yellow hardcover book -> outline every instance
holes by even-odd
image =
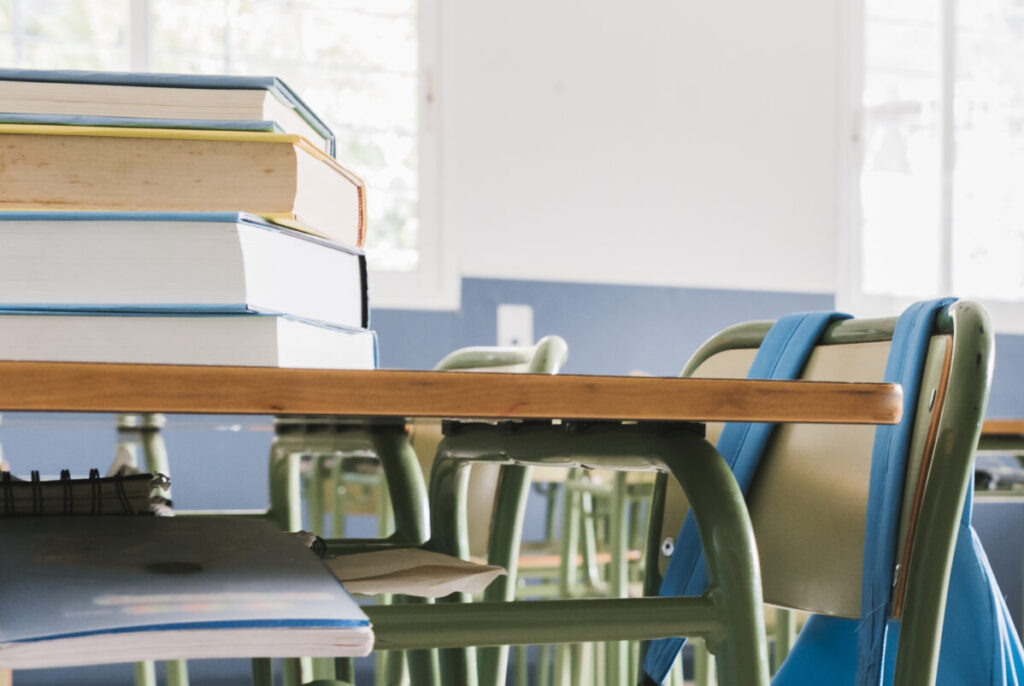
[[[222,130],[166,129],[17,124],[0,124],[0,209],[92,211],[187,211],[248,212],[346,245],[362,247],[365,237],[365,189],[362,181],[298,134]]]

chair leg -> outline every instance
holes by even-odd
[[[773,674],[778,670],[792,649],[796,639],[796,617],[794,612],[780,608],[776,608],[776,619],[773,664]]]
[[[312,672],[311,663],[308,658],[286,658],[282,660],[282,680],[285,686],[296,686],[303,684],[312,679]]]
[[[284,531],[296,531],[301,529],[302,516],[301,507],[301,485],[300,464],[301,456],[275,443],[271,449],[269,470],[270,502],[269,517]]]
[[[164,415],[156,413],[145,413],[140,415],[139,435],[146,471],[170,475],[169,458],[162,432],[166,422]],[[165,662],[165,671],[167,686],[188,686],[189,682],[187,663],[184,659]],[[170,487],[166,493],[167,498],[171,497]]]
[[[404,541],[412,545],[424,544],[430,536],[430,519],[427,492],[419,462],[404,426],[382,426],[374,428],[370,435],[374,451],[381,463],[385,478],[388,496],[392,504],[391,509],[394,515],[395,530]]]
[[[609,543],[611,559],[609,578],[609,597],[628,597],[627,523],[628,511],[626,495],[626,472],[616,472],[613,477],[613,487],[611,500],[609,504],[610,518]],[[629,643],[624,641],[607,643],[606,650],[606,671],[608,682],[612,686],[627,686],[629,671]]]
[[[556,532],[556,517],[555,517],[560,486],[558,483],[552,483],[548,485],[546,494],[547,506],[545,514],[545,540],[549,542],[555,540]]]
[[[252,681],[254,686],[273,686],[273,680],[272,663],[269,658],[253,658],[251,661]]]
[[[458,460],[436,460],[431,478],[431,547],[440,552],[464,559],[469,558],[469,546],[467,520],[467,500],[466,495],[469,479],[469,464]],[[442,683],[464,686],[477,686],[477,651],[473,648],[449,648],[438,651]],[[468,594],[454,593],[447,597],[438,599],[439,603],[449,602],[464,603],[472,602]]]
[[[578,489],[572,488],[571,483],[579,477],[580,469],[571,469],[567,478],[564,491],[562,521],[561,549],[559,575],[559,598],[572,598],[578,593],[578,569],[577,560],[580,544],[580,530],[582,495]],[[559,644],[554,646],[554,663],[552,681],[552,686],[570,686],[573,668],[573,644]]]
[[[138,662],[134,664],[134,686],[156,686],[157,684],[155,665],[154,661],[147,661],[143,662]]]
[[[672,686],[687,686],[684,678],[683,665],[680,659],[674,666],[670,674]]]
[[[166,686],[188,686],[189,682],[188,669],[188,665],[186,660],[172,660],[164,663],[165,665]]]
[[[343,469],[345,461],[343,457],[339,456],[333,461],[329,478],[331,498],[330,518],[331,522],[331,538],[341,538],[345,536],[346,511],[348,496],[348,490],[345,482]],[[381,486],[381,494],[384,491]]]
[[[337,680],[355,683],[355,668],[353,658],[336,658],[334,661],[334,673],[333,678]]]
[[[709,686],[713,683],[714,667],[713,661],[703,641],[695,638],[693,651],[694,667],[694,682],[695,686]]]
[[[705,553],[709,584],[719,589],[715,602],[728,626],[732,627],[725,639],[707,646],[716,656],[716,673],[723,686],[738,684],[769,684],[768,664],[759,569],[748,512],[742,495],[728,466],[717,451],[704,440],[680,435],[679,454],[664,456],[665,462],[684,491],[695,512],[699,513],[697,523]],[[703,484],[695,489],[692,484]]]
[[[489,548],[489,563],[507,568],[507,575],[497,579],[488,586],[484,593],[484,601],[514,601],[518,575],[518,561],[525,513],[531,479],[532,468],[515,465],[506,465],[501,467],[496,494]],[[480,686],[504,686],[507,676],[508,646],[482,648],[478,650],[479,677]]]
[[[539,645],[539,652],[536,683],[537,686],[551,686],[552,673],[552,662],[554,647],[550,645]]]
[[[324,480],[321,468],[321,460],[323,456],[318,454],[309,455],[310,461],[310,469],[305,478],[301,480],[302,485],[300,498],[305,502],[309,530],[319,535],[323,534],[325,510],[324,503]]]
[[[314,680],[328,680],[337,678],[342,679],[336,673],[336,666],[338,661],[344,658],[311,658],[311,669]]]
[[[580,470],[574,468],[567,479],[563,504],[560,568],[559,573],[559,597],[564,598],[570,598],[577,595],[578,574],[577,567],[577,560],[580,544],[581,494],[578,490],[571,488],[570,483]]]
[[[587,588],[591,590],[598,589],[603,585],[597,560],[597,527],[595,519],[595,510],[593,500],[593,494],[585,491],[580,494],[580,499],[582,538],[581,536],[583,565]]]
[[[407,652],[406,657],[408,662],[410,682],[413,686],[440,686],[441,682],[439,657],[436,650],[413,650]]]
[[[376,654],[384,660],[377,660],[376,666],[380,671],[380,675],[375,672],[376,686],[410,686],[410,677],[406,653],[399,651],[380,652]]]
[[[587,663],[591,674],[591,682],[596,686],[608,686],[608,682],[612,675],[608,674],[607,667],[609,659],[607,648],[611,643],[592,643],[588,645],[590,655]]]
[[[515,667],[514,680],[515,686],[529,686],[529,670],[528,651],[527,646],[520,645],[513,647],[513,658]]]

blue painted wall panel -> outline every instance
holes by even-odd
[[[677,375],[690,355],[707,338],[727,325],[751,319],[770,319],[792,311],[832,308],[832,295],[783,293],[481,279],[464,279],[461,311],[451,313],[398,310],[374,310],[372,320],[380,338],[381,362],[383,367],[412,369],[428,368],[457,346],[494,344],[496,339],[496,310],[500,303],[528,304],[534,309],[534,333],[537,338],[547,334],[559,334],[569,343],[569,360],[565,373],[600,374],[625,374],[635,370],[666,376]]]

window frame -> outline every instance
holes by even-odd
[[[442,210],[443,186],[442,123],[443,81],[441,75],[441,42],[442,23],[441,0],[418,0],[419,115],[418,120],[418,245],[419,254],[416,269],[407,272],[370,270],[371,307],[385,309],[456,310],[460,305],[460,281],[455,256],[456,240],[451,228],[444,223]]]
[[[862,286],[862,221],[860,201],[860,181],[864,148],[863,126],[864,109],[863,105],[865,20],[864,0],[847,0],[841,4],[839,42],[840,59],[837,168],[837,195],[838,217],[836,308],[863,316],[891,316],[902,311],[915,301],[952,294],[953,253],[953,199],[955,136],[954,106],[956,63],[956,3],[967,0],[942,0],[940,10],[942,23],[940,96],[942,100],[941,130],[939,239],[941,243],[938,262],[939,292],[915,297],[864,293]],[[1024,333],[1024,299],[1000,301],[981,298],[977,300],[988,310],[996,330],[1002,333]]]

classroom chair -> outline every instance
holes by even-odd
[[[418,461],[417,473],[429,473],[433,450],[440,433],[440,420],[418,418],[405,422],[367,422],[325,417],[292,417],[275,420],[275,438],[271,455],[272,489],[278,489],[279,497],[272,498],[283,527],[296,530],[302,523],[302,503],[306,505],[310,530],[325,535],[329,519],[332,538],[328,540],[328,549],[334,554],[379,548],[386,543],[409,546],[422,542],[396,535],[393,524],[404,517],[400,510],[410,502],[396,502],[390,484],[396,470],[383,469],[383,477],[367,465],[377,460],[379,443],[374,442],[381,430],[389,431],[403,457],[403,471],[411,469],[413,459]],[[514,347],[482,346],[461,348],[445,356],[434,368],[440,371],[480,371],[506,373],[556,373],[567,359],[567,344],[559,336],[546,336],[534,345]],[[369,486],[380,494],[373,499],[379,527],[377,540],[345,540],[344,523],[351,498],[343,497],[354,486]],[[489,514],[499,470],[485,465],[471,473],[471,510]],[[403,683],[408,679],[402,654],[377,653],[375,679],[378,685]],[[309,678],[330,679],[336,666],[327,661],[299,662],[290,668],[289,683],[303,683]],[[424,653],[411,657],[417,669],[435,672],[436,658]],[[403,513],[408,520],[421,515],[423,502],[416,502],[414,512]],[[485,535],[485,524],[472,528],[476,541]],[[486,522],[488,516],[482,515],[475,520]],[[418,519],[414,530],[422,532]]]
[[[893,638],[896,685],[934,683],[952,561],[990,379],[993,342],[987,315],[977,304],[962,302],[940,308],[926,328],[920,380],[915,385],[905,380],[907,409],[899,430],[909,437],[908,461],[890,489],[903,497],[883,507],[898,523],[891,577],[886,578],[887,615],[902,619],[898,642]],[[788,424],[775,427],[759,467],[737,482],[745,488],[759,556],[764,600],[773,605],[849,618],[860,617],[862,576],[875,427]],[[458,513],[443,506],[457,483],[454,473],[460,462],[478,460],[517,464],[560,462],[568,466],[603,462],[572,451],[561,427],[541,422],[493,429],[514,437],[519,449],[507,447],[500,457],[487,447],[489,429],[452,422],[430,481],[432,545],[459,551]],[[792,376],[808,380],[882,381],[898,320],[842,320],[829,325]],[[664,473],[658,476],[648,539],[646,594],[658,594],[670,561],[688,542],[677,535],[687,507]],[[685,368],[684,376],[744,377],[773,323],[760,322],[728,328],[700,349]],[[717,637],[709,642],[722,684],[739,684],[740,674],[758,655],[725,654],[734,645]],[[450,683],[476,684],[471,655],[457,650],[445,653],[452,665]],[[731,631],[763,633],[760,611],[733,625]],[[628,435],[642,432],[645,427],[622,425],[617,430],[626,451]],[[514,538],[515,518],[495,518],[507,526],[495,535]],[[806,630],[793,655],[814,639]],[[708,428],[712,440],[722,429],[714,426]],[[645,658],[650,661],[654,642],[646,647]],[[594,429],[614,435],[613,426]],[[505,506],[499,491],[496,512]],[[767,683],[766,663],[760,678]],[[674,659],[677,642],[667,655]]]
[[[876,444],[876,429],[865,427],[779,425],[754,465],[747,496],[759,553],[765,602],[782,607],[850,619],[849,623],[813,618],[775,681],[784,684],[797,683],[819,656],[816,641],[852,627],[862,615],[862,594],[874,599],[872,606],[902,621],[898,641],[890,634],[886,683],[934,684],[952,559],[973,535],[960,516],[967,497],[964,521],[969,523],[969,483],[990,381],[993,350],[991,327],[983,309],[972,302],[920,304],[897,320],[847,320],[830,323],[808,357],[798,378],[817,380],[864,381],[893,380],[893,369],[916,354],[922,370],[915,383],[910,360],[904,366],[905,416],[897,429],[877,429],[887,440],[905,430],[908,442],[905,473],[891,465],[890,500],[880,501],[878,475],[886,469]],[[729,328],[702,346],[683,371],[687,376],[724,377],[744,375],[771,324],[754,323]],[[865,560],[878,555],[879,513],[889,512],[896,523],[894,564],[890,566],[891,583],[881,595],[864,576]],[[672,492],[656,540],[668,541],[679,535],[686,499]],[[851,629],[842,654],[829,665],[817,664],[819,677],[859,669]],[[890,353],[896,328],[923,331],[922,348],[907,346]],[[651,571],[666,574],[670,558],[661,551]],[[718,436],[722,427],[709,427],[709,439]],[[866,543],[865,527],[874,532]]]

